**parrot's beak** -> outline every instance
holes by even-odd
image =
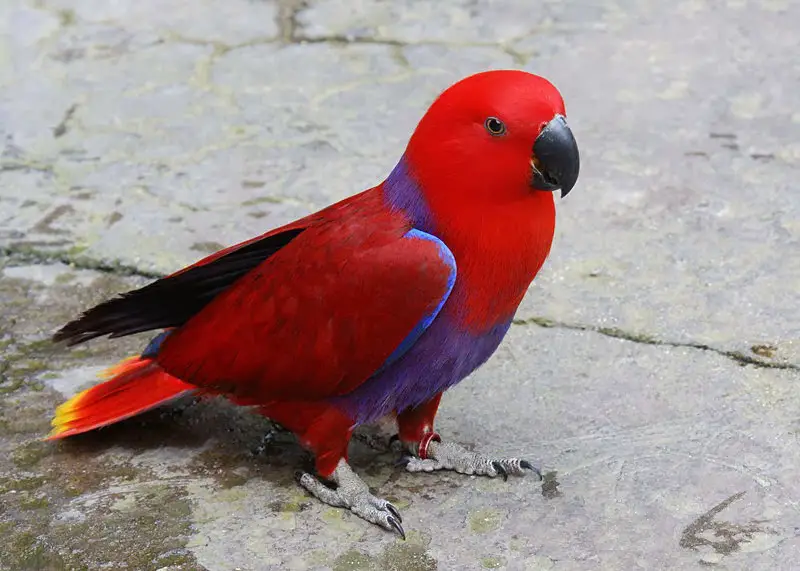
[[[577,144],[564,116],[557,115],[543,127],[533,146],[533,155],[531,159],[532,176],[530,185],[537,190],[552,191],[560,189],[562,198],[568,194],[575,184],[578,178],[580,162]]]

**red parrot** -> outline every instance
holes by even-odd
[[[348,464],[347,446],[355,427],[389,416],[396,419],[399,437],[408,452],[406,468],[413,472],[446,469],[492,477],[538,471],[529,462],[515,458],[493,459],[440,439],[433,426],[442,393],[469,375],[493,354],[510,327],[515,311],[549,253],[555,228],[554,190],[565,196],[575,185],[579,170],[579,150],[565,119],[563,98],[547,79],[522,71],[500,70],[472,75],[447,88],[434,102],[416,127],[401,158],[384,182],[301,219],[214,254],[163,279],[100,304],[60,329],[53,338],[72,345],[105,335],[113,338],[163,328],[142,353],[112,368],[108,380],[73,397],[56,410],[50,439],[62,438],[114,423],[188,393],[222,395],[238,405],[249,406],[294,433],[315,456],[316,475],[301,473],[298,483],[323,502],[343,508],[404,537],[401,515],[392,504],[373,495]]]

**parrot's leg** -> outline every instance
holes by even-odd
[[[509,474],[522,476],[531,471],[542,480],[541,472],[526,460],[515,458],[494,458],[470,451],[455,443],[449,442],[441,442],[441,438],[433,429],[433,423],[441,397],[441,393],[429,401],[413,409],[407,410],[398,415],[399,438],[411,454],[404,459],[408,472],[430,472],[440,470],[451,470],[464,474],[484,475],[491,477],[502,476],[505,480]]]
[[[371,494],[368,487],[352,469],[345,460],[341,459],[329,479],[337,487],[333,489],[309,473],[302,473],[298,475],[298,481],[304,488],[321,501],[331,506],[346,508],[363,519],[397,533],[405,540],[405,535],[402,525],[402,519],[396,507],[387,501]]]
[[[299,484],[319,500],[331,506],[346,508],[361,518],[394,532],[405,538],[401,517],[396,507],[385,500],[371,494],[368,487],[351,468],[347,462],[347,450],[355,421],[338,408],[322,401],[314,403],[302,402],[290,403],[280,402],[263,405],[260,409],[261,413],[294,433],[302,445],[315,456],[315,471],[322,479],[305,472],[298,472],[296,476]]]

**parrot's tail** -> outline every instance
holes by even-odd
[[[46,440],[60,439],[114,423],[144,412],[169,401],[197,390],[197,387],[184,382],[166,373],[150,358],[137,356],[126,359],[101,374],[101,378],[109,379],[102,383],[79,393],[58,407],[51,423],[53,428]]]

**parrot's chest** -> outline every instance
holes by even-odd
[[[371,422],[392,412],[418,406],[461,381],[481,365],[494,353],[510,327],[510,321],[495,326],[480,335],[457,328],[444,311],[430,326],[413,346],[399,359],[375,375],[351,393],[338,399],[340,405],[352,415],[358,424]]]

